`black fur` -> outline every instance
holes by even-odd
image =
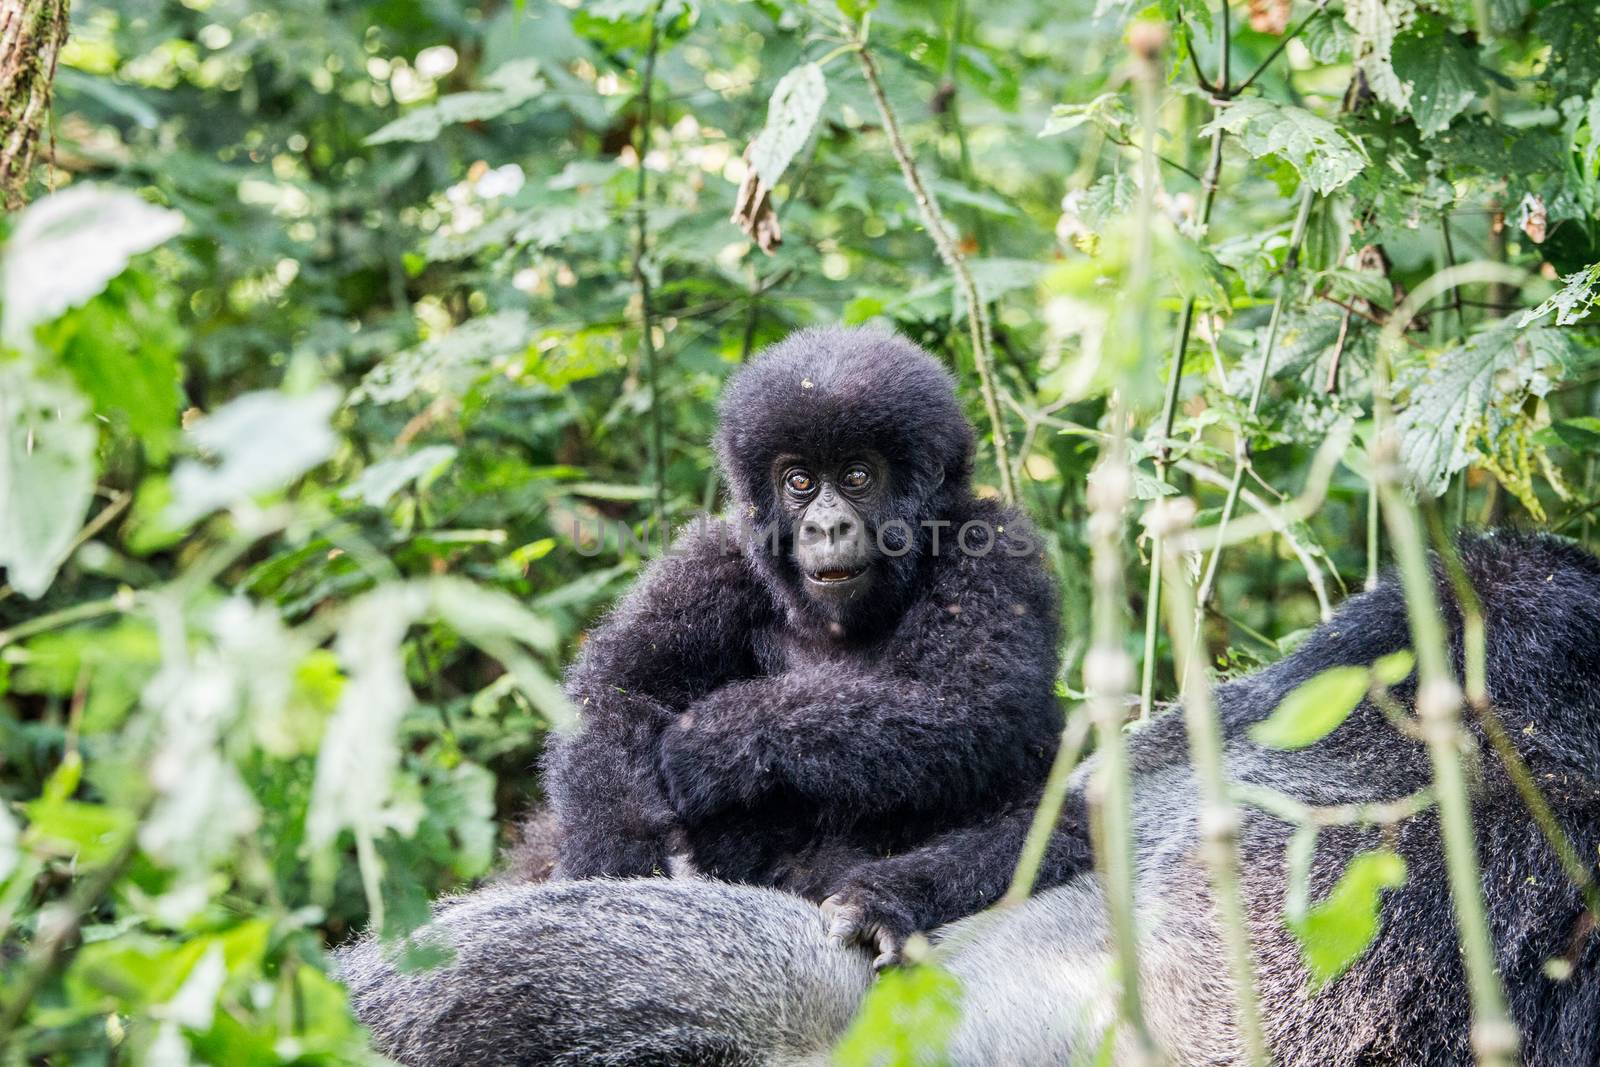
[[[859,995],[866,958],[818,944],[817,914],[786,894],[705,884],[595,882],[486,891],[513,895],[513,914],[490,930],[448,911],[435,929],[461,952],[451,967],[401,980],[370,939],[345,952],[342,963],[359,1012],[383,1047],[414,1067],[467,1063],[424,1030],[446,1005],[465,1014],[449,1032],[470,1028],[481,1063],[822,1063],[826,1054],[817,1029]],[[1296,941],[1283,924],[1287,825],[1249,809],[1242,830],[1244,888],[1268,1031],[1276,1067],[1441,1067],[1471,1063],[1467,995],[1434,813],[1424,813],[1387,832],[1330,829],[1321,835],[1313,869],[1313,901],[1325,895],[1354,853],[1385,843],[1400,850],[1410,868],[1406,885],[1385,894],[1378,940],[1347,973],[1313,994]],[[1498,534],[1467,539],[1461,548],[1488,622],[1488,680],[1497,712],[1585,864],[1600,856],[1600,560],[1555,538]],[[1083,828],[1083,769],[1040,880],[1049,888],[1023,908],[963,920],[936,932],[963,990],[963,1017],[951,1051],[951,1062],[978,1067],[1088,1062],[1115,1013],[1103,907]],[[1475,738],[1472,813],[1498,967],[1528,1067],[1600,1065],[1600,936],[1474,721],[1468,721]],[[1147,1018],[1176,1065],[1237,1063],[1239,1043],[1195,822],[1195,789],[1181,716],[1170,712],[1130,735],[1141,964]],[[1363,664],[1410,644],[1400,585],[1389,577],[1376,590],[1354,598],[1286,660],[1218,689],[1228,774],[1319,804],[1400,798],[1431,781],[1427,755],[1366,703],[1324,741],[1294,753],[1263,749],[1245,734],[1297,685],[1333,664]],[[996,896],[1016,857],[1026,805],[1011,820],[857,870],[858,889],[893,921],[920,923],[919,909],[971,909]],[[509,1017],[498,989],[507,984],[553,994]],[[803,1040],[770,1021],[774,1003],[808,1023]],[[774,943],[795,946],[781,968],[763,961]],[[730,940],[756,946],[750,960],[714,947]],[[634,997],[626,1014],[607,1013],[623,995]],[[1460,621],[1448,605],[1459,666]],[[1415,693],[1403,684],[1394,695],[1408,708]],[[561,920],[560,936],[546,941],[551,917]]]
[[[1057,599],[1032,532],[1019,514],[973,497],[969,474],[973,435],[955,399],[951,377],[930,357],[900,337],[861,330],[823,329],[799,332],[758,357],[727,389],[716,444],[733,497],[736,522],[691,527],[593,634],[568,679],[582,731],[551,745],[545,778],[560,829],[558,878],[664,874],[674,853],[684,851],[695,870],[721,880],[782,887],[819,901],[840,887],[859,864],[914,849],[937,832],[979,823],[1023,797],[1043,774],[1061,725],[1054,689],[1058,639]],[[865,521],[887,543],[869,596],[842,616],[818,608],[792,558],[794,530],[774,491],[773,465],[781,453],[832,463],[867,449],[886,460],[889,483]],[[929,926],[957,917],[938,890],[915,903],[918,921]],[[957,532],[970,521],[978,527],[962,550]]]

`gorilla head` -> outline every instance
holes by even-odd
[[[968,498],[973,433],[957,402],[952,377],[930,356],[902,337],[864,329],[818,328],[799,331],[765,351],[734,377],[724,396],[716,447],[737,507],[737,517],[759,567],[792,608],[828,623],[850,624],[894,611],[911,582],[927,539],[924,519],[954,519],[953,509]]]

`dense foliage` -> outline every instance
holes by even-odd
[[[719,503],[709,439],[722,380],[763,344],[812,321],[885,322],[950,361],[984,439],[977,480],[991,493],[1015,492],[1045,531],[1067,598],[1063,692],[1077,694],[1089,635],[1090,473],[1110,432],[1130,426],[1135,498],[1194,495],[1201,527],[1267,516],[1250,540],[1192,561],[1210,605],[1205,636],[1222,673],[1275,659],[1384,558],[1367,449],[1378,402],[1395,407],[1405,468],[1446,525],[1528,522],[1591,538],[1600,429],[1591,309],[1600,292],[1600,11],[1588,0],[1250,0],[1229,11],[1205,0],[1013,4],[637,0],[455,4],[424,0],[128,0],[76,3],[26,209],[0,224],[0,567],[0,1053],[13,1063],[344,1063],[369,1061],[324,952],[369,919],[395,935],[418,923],[429,899],[490,869],[501,819],[537,801],[540,738],[570,715],[555,680],[587,623],[634,575],[660,530]],[[871,1009],[848,1055],[911,1059],[959,992],[915,971]],[[1126,531],[1125,649],[1144,655],[1149,542]],[[1351,914],[1313,908],[1315,922],[1370,924],[1373,897],[1399,875],[1375,862],[1348,892]],[[1155,643],[1154,697],[1177,695],[1166,639]],[[941,250],[909,178],[925,190],[950,230]],[[892,137],[868,72],[899,120]]]

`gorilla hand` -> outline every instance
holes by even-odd
[[[684,825],[696,826],[725,809],[755,802],[763,792],[763,779],[770,787],[772,774],[759,752],[759,727],[752,723],[736,731],[723,730],[692,709],[682,714],[662,732],[659,754],[659,770],[663,789],[676,816]]]
[[[827,925],[830,939],[844,946],[861,946],[874,954],[873,967],[877,971],[899,964],[906,940],[915,930],[910,914],[896,902],[859,880],[851,880],[846,886],[825,899],[820,906]]]

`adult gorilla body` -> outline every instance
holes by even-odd
[[[340,962],[357,1011],[385,1053],[413,1067],[464,1064],[707,1064],[822,1063],[871,981],[871,956],[831,940],[824,914],[801,897],[774,889],[699,880],[598,879],[494,887],[443,903],[429,935],[453,946],[453,962],[435,971],[402,974],[370,939],[345,950]],[[968,1065],[1061,1064],[1092,1053],[1115,1018],[1102,895],[1090,865],[1083,769],[1040,871],[1041,895],[1020,910],[941,923],[980,910],[999,895],[1017,856],[1032,804],[990,804],[981,822],[945,832],[889,857],[844,833],[843,887],[793,875],[753,831],[734,851],[719,852],[705,841],[738,841],[738,826],[688,834],[697,865],[723,877],[843,896],[858,930],[933,929],[964,989],[964,1012],[950,1058]],[[1274,1063],[1287,1067],[1429,1067],[1470,1062],[1468,1004],[1434,814],[1425,812],[1388,831],[1325,830],[1313,864],[1313,900],[1326,893],[1354,854],[1387,842],[1408,862],[1407,884],[1386,894],[1377,942],[1349,971],[1314,994],[1283,920],[1287,824],[1251,809],[1243,822],[1244,887]],[[1554,539],[1497,536],[1467,540],[1462,556],[1487,612],[1490,696],[1581,857],[1594,860],[1600,835],[1600,562]],[[1169,712],[1130,736],[1144,1000],[1152,1031],[1178,1064],[1227,1064],[1238,1057],[1231,998],[1195,825],[1195,793],[1181,717]],[[1497,961],[1530,1066],[1600,1064],[1600,947],[1591,921],[1492,754],[1473,783],[1473,811]],[[1246,733],[1300,683],[1335,664],[1364,665],[1409,645],[1403,594],[1392,578],[1348,603],[1285,661],[1218,689],[1229,775],[1318,805],[1394,800],[1430,782],[1428,755],[1367,702],[1324,741],[1295,753],[1261,748]],[[596,757],[589,796],[616,795],[618,775],[631,774],[622,792],[655,799],[643,808],[586,807],[576,791],[557,801],[607,813],[579,854],[658,867],[692,790],[657,785],[632,757],[608,764]],[[828,782],[865,790],[931,758],[902,733],[880,748],[864,737],[871,773]],[[809,857],[816,827],[850,826],[845,807],[789,826],[786,853]],[[852,752],[848,724],[820,724],[824,756]],[[610,751],[676,744],[659,733],[619,734]],[[660,616],[657,639],[670,641],[681,614]],[[1393,693],[1408,708],[1415,695],[1407,682]],[[894,753],[911,742],[917,760],[899,763]],[[962,781],[966,797],[990,788]]]

